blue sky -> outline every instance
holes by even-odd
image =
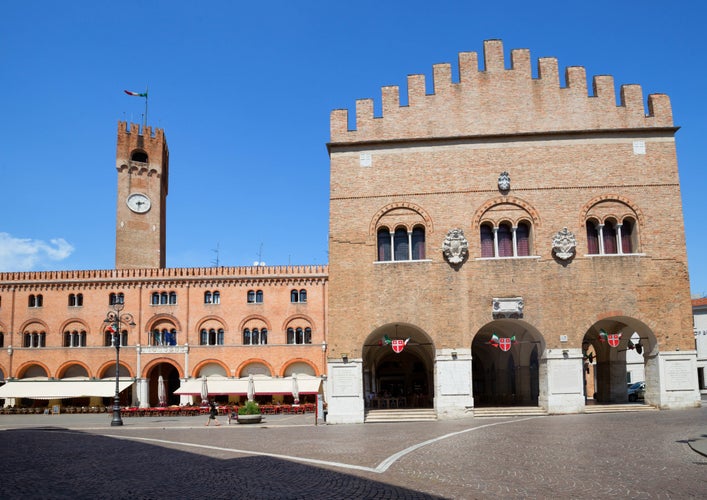
[[[671,97],[677,132],[677,145],[693,294],[707,294],[707,264],[702,256],[707,237],[700,217],[705,188],[702,149],[706,131],[707,41],[703,24],[707,9],[702,2],[616,1],[573,2],[513,1],[288,1],[258,2],[149,0],[49,2],[5,2],[0,17],[0,149],[0,177],[3,204],[0,228],[0,270],[109,269],[115,265],[115,145],[118,120],[141,122],[144,100],[124,95],[123,90],[142,91],[149,85],[149,124],[165,129],[170,149],[170,187],[167,212],[167,266],[180,267],[222,265],[327,263],[329,113],[340,107],[353,111],[356,98],[374,98],[379,106],[382,85],[399,85],[404,95],[407,75],[422,73],[431,81],[432,64],[450,61],[455,69],[458,52],[482,50],[484,39],[502,38],[507,55],[513,48],[529,48],[535,66],[538,57],[558,57],[562,75],[566,66],[585,66],[588,75],[613,74],[616,84],[641,83],[644,94],[665,93]]]

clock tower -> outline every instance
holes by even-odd
[[[116,249],[115,269],[134,268],[164,268],[166,256],[165,250],[166,236],[165,228],[166,218],[166,199],[168,188],[168,172],[169,154],[163,130],[140,126],[133,123],[119,122],[118,129],[116,162],[117,174]]]

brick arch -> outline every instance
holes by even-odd
[[[214,358],[210,358],[201,361],[192,369],[191,378],[197,378],[201,368],[207,365],[215,364],[221,366],[226,374],[226,376],[230,376],[230,371],[228,366],[221,360]]]
[[[46,364],[38,360],[31,360],[22,364],[16,371],[15,379],[21,379],[24,374],[30,367],[35,366],[39,366],[44,369],[48,377],[52,377],[51,371]]]
[[[434,231],[432,220],[429,214],[420,206],[416,204],[408,202],[394,202],[396,203],[391,203],[384,206],[372,217],[369,229],[369,236],[375,237],[379,221],[386,213],[394,209],[401,208],[406,208],[415,212],[422,217],[425,224],[425,229],[426,233],[432,234]]]
[[[105,375],[108,375],[108,378],[115,378],[115,360],[112,361],[107,361],[102,364],[98,368],[95,373],[97,378],[106,378]],[[129,377],[134,378],[136,373],[131,369],[131,367],[124,362],[120,361],[120,366],[126,369],[129,375]]]
[[[25,321],[20,328],[19,331],[20,334],[23,334],[28,327],[33,324],[37,324],[41,325],[43,330],[48,334],[48,328],[47,324],[43,321],[38,319],[32,319]]]
[[[240,322],[238,332],[242,332],[248,322],[253,320],[257,320],[261,321],[265,324],[268,331],[272,331],[271,325],[267,318],[261,315],[253,314],[246,317]]]
[[[279,375],[280,377],[284,377],[286,371],[288,367],[296,363],[304,363],[310,366],[313,370],[316,376],[320,376],[321,374],[317,367],[311,360],[304,358],[294,358],[287,361],[281,368]]]
[[[285,319],[282,326],[282,331],[286,331],[288,324],[298,319],[302,319],[306,321],[310,324],[310,326],[314,327],[315,323],[311,317],[307,315],[303,314],[295,314]]]
[[[222,317],[214,315],[204,316],[196,325],[196,330],[194,331],[198,334],[206,323],[210,321],[214,321],[219,323],[224,330],[224,331],[228,331],[228,326],[226,321]]]
[[[171,322],[179,332],[183,331],[181,324],[177,318],[173,314],[161,313],[163,314],[158,314],[149,319],[146,324],[146,328],[148,332],[152,330],[156,324],[160,322],[167,321]]]
[[[149,373],[156,365],[161,364],[168,364],[174,367],[178,372],[180,379],[185,377],[183,368],[174,360],[170,358],[165,357],[161,357],[156,359],[152,360],[143,367],[141,376],[144,378],[147,378]]]
[[[530,218],[531,225],[538,228],[541,224],[541,220],[538,212],[531,204],[520,198],[513,196],[501,196],[486,201],[486,202],[477,209],[472,220],[474,230],[477,231],[482,223],[485,222],[484,215],[487,211],[496,206],[504,204],[509,204],[514,205],[524,210]],[[521,216],[516,220],[511,222],[515,224],[520,221],[524,220],[525,217]]]
[[[83,320],[78,318],[71,318],[62,323],[60,327],[60,332],[63,333],[68,326],[75,323],[82,325],[86,331],[87,334],[89,334],[91,330],[87,323]]]
[[[241,378],[241,374],[245,368],[250,364],[259,363],[265,365],[270,371],[271,375],[276,372],[273,367],[269,362],[264,359],[260,358],[249,358],[241,363],[236,369],[236,376]]]
[[[608,194],[600,195],[593,198],[581,208],[578,227],[584,227],[588,217],[589,211],[596,205],[605,201],[617,201],[624,204],[630,208],[635,215],[637,223],[642,227],[644,224],[644,216],[638,206],[631,200],[624,196],[616,194],[610,193]],[[618,217],[615,214],[614,217]]]
[[[59,367],[56,371],[56,378],[62,378],[63,372],[72,366],[78,365],[83,367],[85,369],[87,376],[91,377],[94,376],[91,372],[89,365],[79,360],[71,360],[73,361],[68,361],[59,366]]]

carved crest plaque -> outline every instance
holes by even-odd
[[[504,171],[499,175],[498,182],[498,187],[500,191],[508,191],[510,188],[510,176],[508,172]]]
[[[577,243],[574,234],[565,227],[554,235],[553,240],[553,250],[558,259],[567,260],[573,257]]]
[[[462,229],[454,228],[449,231],[443,243],[443,252],[445,257],[450,264],[460,264],[468,257],[468,242],[465,237]]]

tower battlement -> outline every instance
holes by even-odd
[[[330,122],[331,143],[339,143],[475,136],[527,134],[592,130],[611,130],[674,127],[669,97],[664,94],[649,94],[645,110],[641,86],[636,84],[621,85],[619,105],[617,105],[613,76],[599,75],[592,78],[592,95],[588,93],[586,69],[578,65],[565,68],[566,86],[561,87],[558,60],[552,57],[538,58],[536,79],[532,73],[530,51],[526,49],[513,49],[510,55],[510,68],[506,69],[502,40],[485,40],[483,55],[484,69],[479,69],[479,58],[477,52],[461,52],[458,57],[459,83],[453,82],[451,63],[433,64],[433,88],[431,93],[426,92],[425,75],[409,75],[407,81],[407,105],[400,105],[400,90],[398,86],[382,87],[381,116],[375,118],[373,98],[356,100],[355,129],[348,129],[348,109],[332,110]]]

